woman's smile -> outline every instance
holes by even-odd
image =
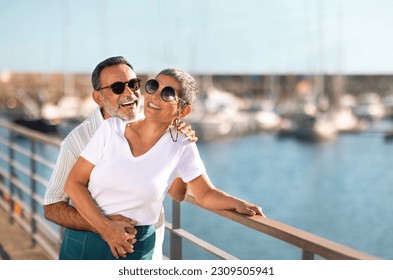
[[[158,110],[161,110],[161,108],[155,104],[151,102],[148,102],[148,106],[151,108]]]

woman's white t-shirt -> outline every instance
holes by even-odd
[[[105,215],[114,214],[121,214],[137,221],[139,225],[152,225],[158,220],[165,196],[175,177],[181,177],[184,182],[188,182],[205,173],[205,168],[196,145],[180,134],[177,142],[172,141],[169,132],[165,133],[153,147],[143,155],[136,157],[132,155],[129,145],[124,135],[125,129],[127,123],[117,118],[112,117],[103,122],[81,154],[83,158],[95,165],[91,174],[88,188],[94,200]]]

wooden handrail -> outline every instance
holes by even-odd
[[[250,217],[230,210],[215,210],[207,209],[201,206],[192,195],[188,194],[185,201],[202,208],[229,219],[243,225],[298,247],[304,251],[316,254],[327,259],[342,260],[346,259],[361,260],[377,260],[378,258],[353,249],[326,239],[317,236],[307,232],[265,217],[259,216]]]

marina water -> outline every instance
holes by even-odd
[[[262,206],[266,215],[275,220],[378,257],[386,259],[393,259],[393,142],[385,141],[380,129],[377,127],[366,132],[355,134],[343,134],[333,141],[322,143],[302,142],[292,138],[280,138],[271,134],[258,134],[231,140],[197,144],[212,182],[218,187],[231,194]],[[196,235],[201,237],[241,259],[275,259],[280,260],[301,258],[301,250],[278,240],[211,214],[206,211],[197,210],[185,203],[182,206],[182,225]],[[209,257],[188,244],[184,244],[184,256],[188,259],[205,259]],[[166,202],[166,212],[171,211]]]

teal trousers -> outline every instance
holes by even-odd
[[[116,260],[112,253],[108,244],[102,239],[100,235],[92,232],[75,230],[67,228],[64,233],[59,255],[59,260]],[[137,241],[134,245],[134,252],[127,254],[125,258],[120,257],[119,260],[150,260],[154,251],[155,241],[155,231],[154,226],[150,226],[135,226],[137,233],[136,237]]]

